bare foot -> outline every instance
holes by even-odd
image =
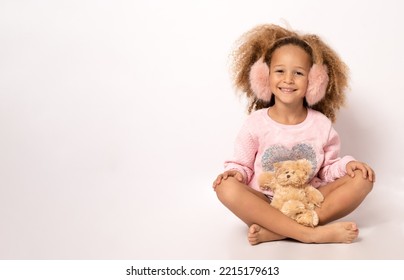
[[[314,228],[314,232],[311,237],[311,243],[351,243],[358,237],[359,231],[356,224],[352,222],[339,222],[325,225]]]
[[[251,245],[256,245],[263,242],[267,242],[272,241],[285,239],[286,238],[282,236],[274,233],[256,224],[254,224],[249,227],[248,234],[248,240]]]

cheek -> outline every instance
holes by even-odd
[[[271,90],[275,89],[280,81],[280,78],[278,77],[274,74],[273,75],[269,75],[269,85],[271,89]]]
[[[299,84],[300,82],[301,86],[306,87],[308,87],[308,82],[309,84],[308,77],[302,77],[299,81]]]
[[[299,81],[299,85],[301,89],[302,87],[302,89],[305,93],[308,87],[308,79],[301,79],[303,80]]]

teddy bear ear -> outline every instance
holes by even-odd
[[[299,162],[300,169],[301,167],[308,175],[312,170],[312,166],[311,162],[306,159],[304,159]]]

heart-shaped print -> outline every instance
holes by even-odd
[[[289,160],[294,160],[305,159],[309,160],[312,164],[313,171],[317,170],[317,161],[315,151],[311,145],[303,143],[299,143],[301,144],[297,144],[290,149],[287,148],[281,145],[273,145],[266,149],[262,157],[262,165],[263,171],[274,171],[273,163]]]

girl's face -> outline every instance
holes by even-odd
[[[302,103],[308,86],[308,76],[311,66],[311,60],[309,55],[301,48],[297,46],[289,44],[290,45],[285,45],[275,50],[272,56],[270,64],[270,70],[269,81],[271,90],[275,97],[275,103],[280,102],[286,104],[297,104]]]

